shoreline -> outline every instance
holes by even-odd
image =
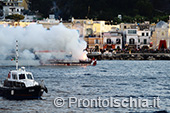
[[[128,53],[119,53],[115,54],[111,53],[103,54],[93,54],[91,53],[87,55],[89,59],[90,58],[96,58],[98,60],[170,60],[170,53],[130,53],[132,54]]]

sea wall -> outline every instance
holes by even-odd
[[[170,60],[170,53],[130,53],[132,54],[127,53],[123,53],[111,54],[113,53],[105,54],[96,54],[90,53],[86,56],[88,56],[88,58],[93,58],[93,57],[97,59],[98,60]]]

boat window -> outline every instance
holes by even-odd
[[[31,79],[32,80],[33,79],[31,74],[27,74],[27,79]]]
[[[19,77],[19,79],[25,79],[25,74],[20,74]]]
[[[16,79],[17,81],[17,75],[16,74],[12,74],[12,79]]]

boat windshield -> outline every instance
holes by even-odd
[[[12,74],[12,79],[18,80],[17,79],[17,74]]]
[[[25,74],[19,74],[19,79],[25,79]]]
[[[33,78],[31,74],[27,74],[27,79],[31,79],[32,81]]]

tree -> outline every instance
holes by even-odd
[[[132,23],[133,22],[133,18],[130,16],[128,16],[124,15],[123,18],[123,22],[128,23]]]
[[[22,15],[16,14],[12,14],[14,15],[9,15],[4,18],[9,19],[11,19],[17,21],[23,20],[25,17]]]
[[[146,19],[146,17],[138,15],[137,14],[134,18],[136,22],[141,23],[145,21]]]
[[[122,21],[117,17],[115,17],[114,20],[115,24],[120,24]]]

